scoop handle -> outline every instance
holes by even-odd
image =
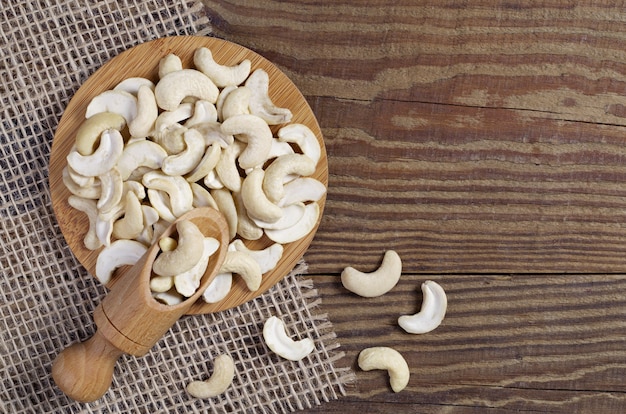
[[[76,401],[89,402],[99,399],[110,388],[114,368],[117,360],[124,353],[113,345],[97,330],[91,338],[83,342],[74,344],[63,350],[56,358],[52,367],[52,376],[58,387],[67,395]]]

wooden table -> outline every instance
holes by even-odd
[[[346,356],[342,363],[354,366],[358,380],[347,396],[322,406],[314,412],[371,413],[423,412],[506,413],[516,412],[613,413],[626,411],[626,7],[603,5],[611,2],[519,1],[246,1],[204,1],[216,36],[242,44],[264,55],[285,71],[304,93],[321,123],[329,157],[330,185],[324,219],[305,259]],[[376,299],[362,299],[341,288],[339,272],[349,264],[366,272],[376,269],[386,249],[395,249],[403,260],[403,278],[391,293]],[[397,316],[419,312],[422,297],[419,284],[430,279],[442,284],[448,295],[448,314],[439,329],[424,335],[407,335],[396,325]],[[408,388],[394,395],[384,373],[359,371],[355,361],[361,348],[377,345],[393,346],[407,358],[412,374]]]

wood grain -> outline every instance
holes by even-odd
[[[69,206],[68,199],[71,194],[62,181],[62,172],[67,164],[66,158],[75,143],[75,133],[84,121],[87,106],[95,96],[114,87],[120,82],[131,77],[144,77],[156,83],[158,79],[159,60],[172,52],[180,58],[184,68],[193,68],[193,53],[200,47],[209,48],[215,61],[223,65],[234,65],[248,58],[251,62],[252,71],[262,67],[269,75],[269,95],[276,106],[289,108],[293,114],[291,123],[301,123],[309,127],[320,143],[321,155],[315,171],[311,176],[326,185],[328,181],[327,160],[324,143],[318,123],[310,107],[297,88],[280,70],[265,58],[244,47],[224,40],[194,36],[177,36],[159,39],[139,45],[124,52],[108,62],[88,79],[75,94],[65,110],[55,133],[50,160],[49,178],[53,208],[63,235],[79,261],[94,276],[96,261],[101,249],[87,250],[83,240],[89,228],[89,221],[87,215]],[[290,272],[301,258],[314,236],[324,211],[326,195],[318,201],[320,208],[320,218],[312,231],[304,237],[294,242],[284,245],[283,254],[276,268],[265,274],[259,290],[250,291],[242,278],[234,278],[232,288],[226,299],[214,304],[200,302],[188,311],[193,314],[215,312],[233,307],[250,300],[266,291]],[[274,243],[266,237],[253,241],[243,240],[250,249],[263,249]],[[119,276],[119,270],[113,276],[107,286],[111,288]],[[280,126],[271,126],[275,134]]]

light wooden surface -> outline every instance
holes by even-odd
[[[315,412],[370,413],[510,413],[514,412],[587,413],[622,413],[626,405],[626,7],[608,2],[378,1],[311,2],[289,1],[204,1],[216,36],[250,47],[279,66],[303,92],[319,121],[326,143],[329,162],[329,191],[324,218],[305,259],[346,356],[342,362],[354,366],[358,379],[345,398],[320,406]],[[386,249],[396,249],[404,261],[404,276],[390,295],[369,301],[343,291],[337,275],[349,264],[367,272],[376,268]],[[421,303],[420,283],[431,278],[448,291],[448,315],[438,330],[419,336],[404,334],[396,325],[398,315],[417,312]],[[359,350],[370,345],[392,345],[405,354],[413,373],[408,387],[401,393],[393,394],[383,373],[359,371],[355,364]]]

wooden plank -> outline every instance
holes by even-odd
[[[534,412],[620,412],[626,403],[626,351],[623,345],[626,329],[624,318],[626,276],[599,275],[567,276],[403,275],[398,285],[390,292],[379,298],[362,298],[345,291],[337,277],[319,276],[312,278],[322,298],[322,307],[328,314],[346,357],[340,363],[354,367],[358,379],[346,398],[337,403],[323,406],[324,412],[344,409],[348,412],[357,412],[357,408],[372,404],[372,412],[389,412],[414,405],[427,412],[455,408],[475,412],[478,408],[493,409],[485,412],[511,412],[520,410]],[[397,324],[397,316],[419,312],[422,298],[420,284],[428,279],[437,281],[448,293],[448,310],[443,323],[434,331],[420,335],[408,335]],[[358,353],[368,346],[391,346],[401,352],[411,368],[411,378],[407,388],[396,395],[390,390],[386,373],[378,371],[361,372],[356,364]]]

